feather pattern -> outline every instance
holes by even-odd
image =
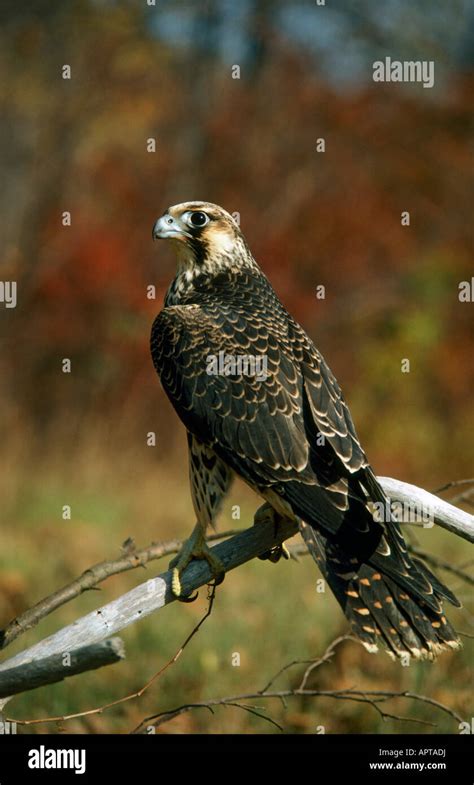
[[[300,325],[288,313],[253,258],[238,227],[223,209],[207,203],[187,203],[168,210],[176,219],[192,210],[204,211],[209,221],[203,229],[188,228],[193,236],[181,253],[181,265],[151,332],[151,355],[165,391],[194,441],[204,445],[231,471],[236,473],[272,503],[276,499],[302,522],[301,532],[353,628],[369,649],[381,643],[394,655],[433,656],[442,648],[458,646],[458,638],[441,610],[443,597],[458,605],[456,598],[422,563],[409,557],[399,522],[391,515],[384,521],[375,520],[371,506],[388,502],[366,458],[340,387],[324,359]],[[264,359],[265,374],[247,373],[239,366],[213,374],[209,363],[245,355]]]

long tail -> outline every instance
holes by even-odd
[[[459,608],[460,603],[451,591],[420,561],[410,556],[398,521],[390,514],[388,521],[376,522],[370,507],[376,502],[389,503],[372,471],[368,467],[357,475],[340,479],[335,493],[334,486],[325,488],[290,481],[284,485],[283,491],[294,512],[301,521],[301,531],[310,551],[342,608],[354,631],[369,651],[376,651],[380,644],[394,655],[400,657],[433,658],[444,649],[460,648],[459,637],[444,615],[442,602],[444,598]]]
[[[394,657],[414,657],[418,659],[434,659],[438,653],[446,649],[458,649],[461,644],[457,634],[443,613],[441,598],[449,592],[429,570],[417,559],[416,567],[430,583],[433,589],[429,605],[415,592],[399,586],[394,578],[366,562],[355,564],[355,560],[344,551],[333,538],[326,537],[306,523],[300,523],[300,530],[310,552],[337,599],[350,623],[353,632],[361,641],[368,651],[376,652],[381,645]]]

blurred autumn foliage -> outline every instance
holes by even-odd
[[[79,1],[73,5],[33,3],[20,13],[12,4],[2,29],[3,156],[5,168],[2,210],[7,221],[2,264],[2,278],[18,280],[18,309],[3,314],[2,389],[12,413],[40,429],[65,416],[72,427],[90,410],[112,418],[123,406],[148,425],[159,396],[148,358],[148,328],[172,273],[172,262],[162,247],[153,249],[150,237],[151,222],[171,203],[197,197],[214,201],[240,213],[242,226],[256,256],[288,306],[319,341],[351,395],[364,397],[384,418],[384,406],[391,408],[392,382],[408,387],[400,372],[400,358],[408,356],[421,389],[411,389],[436,419],[442,417],[448,433],[461,428],[469,414],[474,375],[471,308],[458,302],[458,282],[470,276],[472,235],[472,76],[466,72],[451,75],[449,87],[432,98],[418,85],[403,90],[366,81],[356,89],[341,90],[322,78],[307,57],[272,27],[257,33],[267,46],[265,60],[232,80],[230,67],[207,52],[179,49],[148,34],[146,8]],[[72,359],[73,373],[69,379],[61,372],[61,357]],[[146,286],[158,284],[157,301],[146,299]],[[325,284],[326,300],[315,299],[316,285]],[[71,65],[72,79],[61,79],[64,63]],[[410,211],[410,227],[401,226],[403,210]],[[60,219],[67,209],[73,224],[65,228]],[[368,428],[383,426],[367,412]],[[325,139],[326,152],[317,153],[317,138]],[[149,138],[156,139],[156,152],[146,152]]]
[[[26,483],[49,454],[68,461],[88,437],[100,436],[103,460],[113,474],[120,456],[132,456],[134,483],[147,463],[167,462],[183,432],[157,383],[148,353],[148,332],[173,274],[174,259],[164,244],[152,245],[151,226],[168,205],[190,199],[207,199],[241,215],[241,226],[256,257],[289,310],[299,319],[324,353],[344,389],[365,447],[377,471],[430,487],[471,473],[474,420],[473,304],[458,301],[458,283],[472,277],[472,110],[473,98],[472,49],[458,61],[442,44],[442,30],[464,29],[461,1],[443,5],[443,14],[424,2],[426,24],[409,16],[415,4],[403,3],[408,22],[395,25],[389,51],[395,55],[408,46],[409,59],[435,58],[440,81],[432,92],[421,86],[372,83],[371,63],[384,50],[387,26],[368,3],[332,3],[350,32],[346,45],[361,44],[364,65],[358,80],[337,81],[324,66],[324,42],[311,53],[290,34],[276,12],[283,6],[275,0],[246,4],[245,56],[237,60],[214,45],[223,26],[223,2],[156,4],[80,0],[74,3],[38,0],[21,5],[5,0],[0,13],[1,189],[0,198],[3,232],[0,279],[18,281],[18,306],[0,310],[0,364],[1,434],[5,463],[13,462]],[[160,34],[161,13],[191,27],[189,38]],[[285,5],[304,12],[301,28],[318,24],[306,2]],[[148,430],[159,434],[153,457],[145,445]],[[180,463],[176,470],[183,496],[187,472]],[[430,13],[441,35],[430,40]],[[62,373],[62,358],[71,358],[72,373]],[[240,79],[231,78],[234,63],[241,63]],[[401,373],[402,358],[410,359],[410,373]],[[63,64],[71,66],[71,79],[62,79]],[[401,225],[402,211],[410,212],[410,226]],[[64,211],[71,213],[71,227],[61,224]],[[319,284],[325,285],[326,299],[315,297]],[[147,298],[148,286],[156,285],[156,299]],[[8,607],[16,611],[28,601],[26,597]],[[156,139],[156,152],[148,152],[149,140]],[[325,152],[318,152],[318,139],[325,139]]]

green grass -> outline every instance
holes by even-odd
[[[187,486],[187,472],[183,450],[176,450],[172,462],[160,463],[146,456],[140,460],[112,450],[96,462],[97,470],[91,473],[91,461],[97,454],[97,446],[78,450],[72,467],[50,458],[37,466],[34,477],[24,486],[28,468],[19,464],[9,472],[0,561],[0,615],[5,622],[97,561],[118,556],[121,543],[130,535],[138,545],[188,534],[194,521]],[[83,733],[128,732],[146,716],[192,702],[257,691],[287,662],[320,656],[331,639],[347,631],[346,621],[329,591],[319,595],[314,588],[319,573],[308,556],[297,562],[268,563],[256,560],[229,574],[218,591],[212,614],[176,663],[140,698],[98,714],[61,723],[32,725],[25,732],[65,731]],[[7,716],[29,719],[75,713],[108,703],[138,689],[171,658],[206,609],[206,591],[201,589],[199,600],[190,605],[175,603],[122,632],[128,656],[124,662],[15,697],[7,706]],[[343,643],[332,660],[315,671],[314,686],[323,690],[350,688],[421,692],[448,705],[463,716],[470,716],[470,686],[472,682],[472,642],[466,638],[463,652],[445,655],[435,663],[414,664],[405,669],[382,653],[374,657],[353,641]],[[457,732],[456,721],[429,706],[399,699],[386,706],[388,712],[436,723],[436,727],[383,719],[367,704],[318,698],[292,697],[285,708],[280,701],[250,701],[282,725],[286,732],[315,733],[322,724],[328,733]],[[142,569],[112,577],[98,591],[88,592],[54,613],[4,652],[8,657],[166,568],[165,559]],[[238,708],[218,707],[213,714],[201,708],[186,714],[163,726],[161,732],[278,733],[276,727]],[[417,532],[422,547],[455,562],[466,561],[466,543],[436,529]],[[238,483],[223,511],[220,528],[235,528],[230,505],[241,503],[241,527],[250,523],[258,501],[250,491]],[[465,602],[465,611],[447,610],[460,630],[469,631],[473,598],[466,585],[451,577],[447,581]],[[277,687],[295,686],[303,668],[299,667],[281,676]],[[72,521],[63,521],[60,512],[63,504],[72,504]],[[240,666],[232,665],[235,653],[240,654]],[[129,481],[132,461],[134,481]]]

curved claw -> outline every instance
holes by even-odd
[[[226,574],[224,570],[222,570],[214,575],[214,585],[217,586],[223,583]]]
[[[191,603],[197,600],[198,596],[199,596],[199,592],[196,590],[194,594],[187,595],[181,596],[181,594],[177,594],[173,587],[173,593],[178,601],[185,603]],[[179,580],[179,575],[178,577],[178,582]],[[173,579],[174,581],[174,577],[173,575]]]
[[[261,560],[268,560],[273,563],[277,563],[282,557],[286,560],[290,559],[290,553],[284,542],[280,544],[272,547],[272,548],[257,557]]]
[[[280,520],[283,520],[283,516],[279,513],[266,501],[255,513],[254,518],[254,525],[270,522],[273,525],[275,534],[276,535]],[[290,559],[290,554],[284,542],[273,546],[267,551],[261,554],[258,558],[261,560],[268,560],[273,563],[277,563],[281,558]]]

